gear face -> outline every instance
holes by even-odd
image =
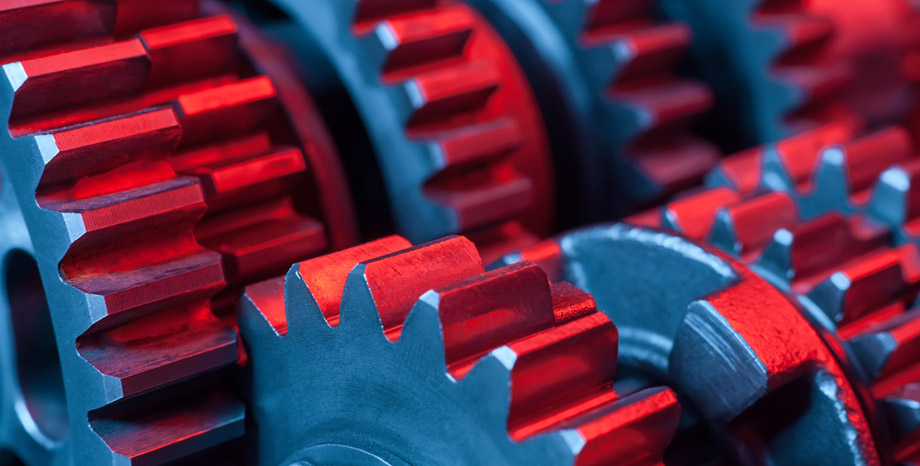
[[[576,188],[578,192],[564,192],[565,205],[581,205],[583,210],[591,210],[594,218],[609,218],[612,213],[609,200],[614,196],[625,197],[624,204],[647,203],[697,184],[718,158],[718,149],[690,133],[687,123],[710,107],[712,96],[706,85],[676,76],[676,66],[691,41],[691,32],[685,25],[655,20],[656,0],[623,3],[618,0],[587,1],[583,0],[471,0],[473,4],[493,23],[514,50],[538,94],[557,158],[557,173],[560,178],[582,180],[578,185],[560,185],[559,190]],[[584,222],[585,218],[569,219]]]
[[[546,234],[552,223],[553,187],[551,164],[538,109],[524,77],[506,46],[477,13],[459,2],[446,0],[301,2],[296,0],[272,1],[287,13],[319,46],[348,91],[372,143],[384,181],[396,230],[413,241],[425,241],[453,233],[475,234],[481,244],[500,243],[521,244],[535,240],[534,234]]]
[[[550,286],[542,269],[528,262],[485,273],[476,248],[465,238],[453,237],[414,247],[400,237],[391,237],[294,265],[286,277],[248,286],[239,318],[241,333],[252,355],[250,401],[257,434],[258,464],[332,464],[346,457],[361,458],[360,464],[504,464],[657,465],[679,418],[679,408],[671,391],[658,387],[620,397],[612,388],[617,352],[617,329],[595,306],[590,296],[563,282]]]
[[[164,464],[243,435],[245,407],[209,373],[238,360],[237,334],[220,320],[242,285],[280,273],[293,261],[351,243],[356,237],[347,193],[338,160],[312,106],[274,49],[222,6],[196,1],[40,1],[0,4],[0,71],[0,106],[8,121],[0,145],[5,170],[3,203],[11,232],[29,235],[5,245],[5,264],[24,256],[38,268],[17,270],[16,279],[44,289],[54,329],[42,332],[43,342],[56,338],[67,395],[68,433],[48,441],[36,409],[2,417],[12,435],[1,445],[29,464]],[[19,388],[4,387],[4,401],[42,396],[40,389],[30,390],[24,375],[29,370],[57,371],[53,360],[46,369],[27,368],[29,346],[17,342],[18,378]],[[12,355],[5,339],[4,358]]]

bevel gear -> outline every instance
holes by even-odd
[[[257,464],[414,464],[505,464],[656,465],[677,424],[679,408],[671,390],[657,387],[622,396],[612,389],[617,350],[617,329],[595,306],[590,296],[565,283],[550,285],[542,269],[526,262],[485,273],[475,246],[463,237],[452,237],[413,247],[401,237],[390,237],[294,265],[286,276],[247,287],[239,318],[241,334],[251,354],[249,400],[256,429]]]

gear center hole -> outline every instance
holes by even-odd
[[[30,254],[21,250],[11,250],[4,261],[5,288],[7,296],[16,352],[16,367],[20,387],[27,413],[20,412],[20,418],[29,431],[33,425],[45,436],[57,442],[67,436],[69,428],[63,378],[48,304],[46,299],[37,264]]]

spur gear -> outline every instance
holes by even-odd
[[[799,303],[803,319],[784,319],[788,327],[810,324],[824,340],[822,352],[832,354],[846,372],[836,372],[838,379],[844,374],[853,382],[866,417],[862,429],[869,426],[883,463],[913,464],[920,460],[916,447],[920,434],[920,368],[915,357],[920,339],[920,316],[914,305],[920,291],[920,244],[913,225],[916,184],[911,182],[920,171],[908,133],[896,127],[851,140],[833,128],[823,128],[754,152],[740,154],[746,164],[757,158],[761,169],[739,183],[711,188],[672,202],[659,209],[630,219],[633,223],[672,230],[694,241],[710,243],[725,252]],[[605,264],[622,262],[631,250],[601,254],[602,235],[587,229],[523,252],[522,257],[552,265],[557,277],[571,281],[596,297],[600,307],[608,311],[621,329],[621,360],[627,365],[633,353],[638,365],[658,366],[664,357],[646,348],[630,350],[627,336],[635,324],[642,332],[658,331],[654,318],[617,299],[620,280]],[[704,353],[724,359],[723,353],[689,352],[676,357],[682,337],[718,342],[720,329],[713,322],[691,321],[691,311],[677,319],[685,329],[695,326],[698,336],[675,334],[670,363],[666,376],[676,389],[710,408],[721,402],[713,397],[731,399],[733,390],[716,392],[693,374],[694,370],[718,380],[725,361],[690,361]],[[752,446],[773,433],[743,430],[744,448],[750,454]],[[784,344],[783,335],[766,332],[762,323],[756,323],[761,335],[769,335],[775,352]],[[701,275],[697,273],[660,271],[658,278],[667,282],[680,282],[679,274]],[[716,184],[733,180],[725,169],[710,180]],[[861,464],[878,462],[867,455],[854,457],[846,463]],[[754,324],[753,320],[731,324],[741,334]],[[841,420],[853,418],[859,407],[851,402]],[[809,464],[842,464],[842,459],[829,457]],[[758,296],[734,304],[762,306]],[[806,451],[802,445],[780,444],[781,449]],[[697,343],[682,348],[705,349]],[[639,342],[654,341],[644,335]],[[786,394],[785,401],[796,399]]]
[[[239,317],[241,334],[251,354],[249,400],[256,431],[257,464],[402,464],[506,464],[657,465],[676,425],[680,410],[672,391],[656,387],[620,397],[611,387],[617,358],[617,329],[595,306],[591,296],[565,283],[550,285],[543,270],[526,262],[485,273],[475,246],[463,237],[452,237],[413,247],[401,237],[391,237],[293,265],[287,276],[248,286]]]
[[[314,42],[345,87],[360,116],[362,129],[368,133],[381,172],[396,231],[414,241],[425,241],[453,233],[472,234],[481,246],[496,244],[523,244],[550,232],[554,200],[551,164],[544,132],[534,98],[513,56],[490,26],[469,7],[452,0],[376,0],[304,2],[296,0],[272,0],[310,40],[291,39],[291,47],[300,48]]]
[[[851,46],[849,37],[860,32],[841,19],[838,10],[862,11],[862,18],[880,19],[879,25],[886,24],[887,7],[902,0],[839,2],[799,0],[746,0],[726,3],[718,0],[664,0],[662,6],[667,16],[687,23],[694,32],[694,60],[699,72],[715,90],[721,143],[736,149],[780,140],[800,132],[835,121],[848,121],[855,128],[860,127],[867,112],[862,109],[858,113],[846,105],[848,91],[853,84],[856,51],[842,48],[842,43]],[[881,50],[873,49],[876,54],[888,53],[884,46]],[[873,91],[870,85],[864,91]]]
[[[4,231],[14,239],[4,243],[6,288],[4,325],[17,325],[15,293],[37,312],[45,298],[53,327],[33,334],[60,352],[60,361],[30,361],[30,343],[3,341],[4,370],[18,366],[18,375],[4,374],[1,450],[7,450],[28,464],[155,465],[177,460],[243,435],[245,408],[213,372],[238,360],[238,348],[231,305],[242,286],[281,273],[291,262],[353,243],[356,235],[347,188],[328,134],[277,49],[219,4],[189,0],[154,2],[135,0],[36,0],[0,3],[0,104],[7,126],[0,136],[0,153],[5,169],[3,183]],[[46,385],[29,387],[26,371],[59,372],[68,390],[54,407],[62,413],[42,413]],[[24,257],[35,264],[10,272],[10,263]],[[46,429],[49,419],[61,425]]]
[[[628,206],[660,200],[680,190],[696,185],[717,160],[718,149],[689,132],[689,122],[711,106],[711,91],[701,83],[679,77],[675,69],[691,41],[691,31],[683,24],[658,20],[656,16],[657,0],[624,1],[618,0],[468,0],[488,18],[513,48],[538,95],[556,156],[556,170],[560,179],[580,179],[580,184],[560,185],[558,189],[579,191],[563,193],[563,205],[579,205],[595,219],[608,219],[613,213],[610,198],[623,198],[619,214]],[[584,222],[586,218],[571,218],[567,223]]]

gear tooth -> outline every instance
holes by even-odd
[[[86,334],[78,339],[78,350],[81,356],[102,374],[115,378],[120,382],[121,392],[117,398],[128,397],[158,386],[233,363],[237,358],[237,340],[235,332],[216,319],[207,309],[200,307],[196,309],[179,310],[137,320],[109,331]],[[116,398],[108,398],[105,402],[112,403]]]
[[[529,262],[515,264],[454,282],[447,287],[436,289],[437,305],[444,337],[443,347],[449,370],[457,378],[461,378],[475,361],[490,350],[505,343],[548,328],[555,324],[552,296],[546,275],[539,266]],[[468,330],[475,327],[476,333]]]
[[[512,120],[504,118],[494,121],[470,126],[442,133],[433,134],[430,153],[431,163],[429,178],[439,174],[443,176],[448,176],[463,170],[498,161],[510,151],[519,147],[523,141],[519,126]]]
[[[10,55],[54,42],[106,34],[111,29],[115,14],[115,5],[87,0],[38,0],[38,1],[10,3],[0,6],[0,23],[5,24],[0,34],[0,56]],[[47,24],[47,27],[36,28],[36,24]]]
[[[637,170],[657,187],[654,196],[660,196],[698,185],[700,181],[718,158],[718,152],[712,145],[687,135],[675,135],[670,143],[655,144],[647,146],[641,142],[632,146],[625,155],[634,163]]]
[[[858,358],[873,380],[893,376],[897,371],[905,369],[914,362],[914,357],[920,344],[920,309],[905,311],[902,304],[894,304],[874,311],[867,321],[846,329],[846,341]],[[850,335],[856,333],[855,337]]]
[[[264,75],[180,96],[176,102],[176,109],[182,125],[182,144],[187,145],[213,138],[221,134],[239,134],[263,124],[277,107],[276,92],[271,80]]]
[[[893,430],[892,434],[896,439],[909,441],[914,438],[920,430],[920,385],[916,382],[909,382],[891,393],[887,394],[882,400],[882,406],[888,419],[890,419]]]
[[[219,392],[209,394],[187,391],[179,396],[158,400],[157,405],[144,407],[132,406],[121,412],[105,409],[90,413],[89,424],[93,431],[99,435],[115,456],[133,466],[158,465],[188,456],[242,435],[244,431],[245,406],[232,396]]]
[[[430,290],[419,298],[408,314],[402,327],[397,345],[405,353],[405,358],[424,370],[433,374],[442,372],[447,365],[445,340],[447,331],[444,321],[445,317],[440,305],[440,296],[434,290]]]
[[[835,272],[811,291],[808,295],[832,320],[840,325],[854,322],[875,310],[894,301],[907,290],[915,287],[920,278],[917,271],[920,266],[920,257],[915,245],[906,245],[895,249],[883,251],[847,265],[839,271]]]
[[[588,412],[566,423],[571,428],[576,429],[586,442],[579,452],[575,465],[583,466],[598,466],[610,464],[619,464],[633,466],[656,466],[662,464],[661,453],[669,446],[680,419],[680,408],[676,396],[670,389],[658,387],[647,389],[621,398],[598,409]]]
[[[384,73],[396,73],[421,64],[461,57],[476,25],[476,20],[469,9],[461,5],[447,5],[416,14],[403,16],[392,16],[376,26],[377,30],[376,35],[387,54],[384,66]]]
[[[202,18],[143,31],[138,36],[147,50],[151,64],[150,72],[147,82],[147,87],[153,87],[201,78],[232,67],[238,56],[236,23],[226,14],[207,18]]]
[[[14,122],[36,117],[40,113],[112,98],[124,97],[140,92],[146,81],[150,67],[150,61],[145,48],[138,39],[131,40],[53,55],[22,60],[18,65],[22,71],[24,80],[15,92],[10,118]]]
[[[596,303],[592,296],[569,283],[560,281],[551,284],[552,301],[556,325],[561,325],[576,319],[588,316],[590,314],[597,311]]]
[[[545,240],[527,247],[521,250],[520,254],[511,254],[502,259],[503,265],[510,265],[522,261],[529,261],[538,264],[544,271],[547,275],[549,280],[554,283],[561,280],[563,263],[561,261],[561,249],[559,244],[554,240]]]
[[[513,367],[516,363],[516,354],[507,347],[503,346],[492,351],[474,364],[459,383],[461,389],[477,406],[481,406],[487,418],[483,420],[484,427],[500,435],[507,436],[507,424],[511,401],[511,383]]]
[[[787,283],[792,279],[795,274],[793,249],[795,240],[794,234],[790,230],[784,229],[780,229],[774,233],[770,242],[765,246],[762,254],[758,261],[758,265],[765,269],[783,282]]]
[[[66,183],[73,185],[82,177],[89,175],[96,175],[106,170],[135,161],[159,157],[175,148],[180,136],[179,124],[176,115],[169,109],[157,109],[149,112],[130,115],[110,120],[58,131],[51,133],[57,151],[46,163],[38,191],[47,191]],[[163,179],[162,168],[153,175]],[[105,188],[96,188],[94,192],[105,192]],[[132,154],[132,159],[125,158],[128,153]],[[146,181],[150,176],[138,178]],[[119,180],[128,184],[131,180]],[[87,163],[88,159],[92,159],[94,163]],[[94,187],[100,183],[93,183]]]
[[[709,235],[716,217],[718,210],[732,204],[738,203],[742,199],[737,192],[727,188],[710,189],[679,200],[668,203],[664,211],[663,225],[694,239],[704,239]]]
[[[792,198],[783,193],[768,193],[742,202],[725,207],[717,215],[716,222],[711,236],[713,244],[727,246],[727,250],[739,257],[746,256],[762,250],[773,238],[774,233],[781,229],[793,229],[799,220],[798,211]]]
[[[565,323],[513,342],[508,347],[518,356],[512,374],[512,397],[508,424],[511,437],[519,441],[551,429],[559,429],[559,424],[614,401],[617,395],[611,388],[616,365],[617,339],[617,330],[604,314],[597,312],[588,316]],[[579,361],[578,365],[570,364],[560,365],[560,361]],[[536,376],[552,372],[554,377]]]
[[[911,160],[890,168],[881,174],[870,201],[868,208],[869,215],[893,228],[904,228],[909,234],[917,229],[913,227],[913,221],[920,213],[920,192],[916,179],[920,172],[920,160]]]
[[[483,273],[484,269],[475,246],[467,239],[460,237],[450,237],[420,245],[395,253],[363,262],[350,272],[343,296],[342,322],[347,320],[346,312],[364,312],[369,308],[374,309],[386,332],[393,341],[398,340],[400,330],[411,308],[420,296],[428,290],[440,288],[456,281]],[[414,275],[419,278],[407,281],[402,277]],[[418,274],[419,267],[426,269],[430,273]],[[345,309],[345,303],[351,304],[351,309]]]
[[[244,339],[254,339],[268,335],[285,336],[288,332],[288,322],[286,317],[285,298],[284,300],[286,281],[291,272],[285,277],[278,277],[253,284],[246,287],[237,312],[239,330]],[[291,270],[295,270],[299,265],[293,265]],[[292,291],[292,294],[299,295],[298,291]],[[304,298],[310,297],[308,292]]]
[[[456,116],[466,112],[473,112],[485,105],[499,87],[501,78],[497,66],[488,61],[471,61],[418,74],[403,87],[408,94],[408,98],[411,104],[412,114],[408,116],[408,123],[411,132],[413,126],[419,127]]]

